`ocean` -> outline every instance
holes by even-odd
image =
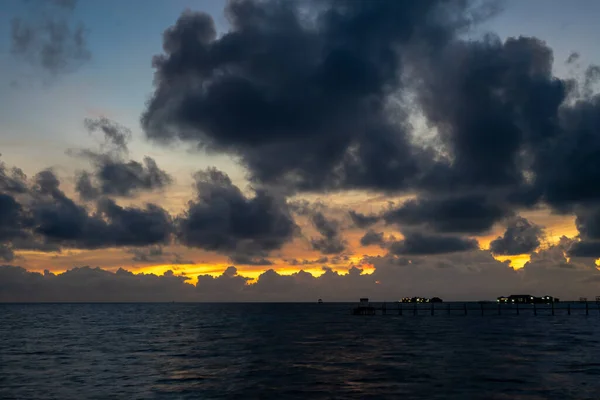
[[[467,315],[439,313],[432,316],[425,312],[419,314],[360,316],[349,315],[352,304],[173,304],[0,304],[0,399],[400,399],[600,399],[600,315],[595,306],[588,317],[579,310],[571,315],[523,312],[519,315],[471,312]]]

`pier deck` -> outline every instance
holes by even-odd
[[[355,315],[432,315],[526,315],[547,315],[551,316],[558,315],[569,315],[600,316],[600,302],[587,301],[589,302],[568,301],[546,304],[505,304],[490,302],[457,302],[435,303],[404,303],[400,302],[392,303],[370,303],[368,307],[368,312],[364,312],[356,313],[356,310],[362,307],[355,308],[351,311]]]

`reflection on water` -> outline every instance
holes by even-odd
[[[350,305],[318,304],[65,304],[61,305],[0,305],[0,399],[131,399],[144,398],[175,399],[268,398],[353,399],[383,398],[464,399],[598,399],[600,391],[600,317],[596,315],[519,316],[511,315],[420,315],[360,317],[349,315]]]

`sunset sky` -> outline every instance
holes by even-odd
[[[78,0],[28,1],[4,0],[0,6],[0,265],[0,301],[91,300],[311,300],[321,297],[348,301],[363,295],[391,299],[415,295],[439,295],[457,299],[490,298],[519,291],[570,297],[600,295],[600,156],[599,37],[600,2],[593,0],[420,1],[130,0]]]

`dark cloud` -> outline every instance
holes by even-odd
[[[584,210],[580,210],[577,214],[575,222],[576,227],[579,232],[581,237],[585,239],[600,240],[600,209],[588,209]]]
[[[324,256],[317,259],[309,260],[305,259],[299,260],[294,258],[292,259],[284,259],[283,261],[293,266],[309,265],[320,264],[325,264],[329,262],[329,257],[325,256]]]
[[[15,198],[10,195],[0,193],[0,243],[16,238],[23,235],[27,225],[25,211]]]
[[[194,264],[194,261],[190,260],[185,260],[179,253],[166,251],[162,246],[156,245],[158,246],[151,246],[144,248],[132,248],[127,250],[127,252],[133,255],[132,261],[136,262],[151,263],[166,263],[175,265],[184,264]]]
[[[194,301],[194,286],[185,283],[189,278],[175,275],[171,270],[160,276],[152,274],[134,274],[121,268],[115,273],[100,269],[87,267],[75,268],[61,274],[29,272],[22,268],[10,266],[0,266],[0,302],[113,302],[170,302],[174,300],[187,301]]]
[[[374,266],[373,274],[365,274],[360,265],[349,265],[345,274],[325,267],[322,275],[316,277],[304,271],[288,275],[282,275],[273,270],[264,271],[254,283],[231,265],[220,276],[200,275],[196,286],[187,278],[168,272],[161,276],[150,274],[133,274],[122,269],[115,273],[96,268],[76,268],[61,274],[27,272],[24,268],[0,265],[0,301],[148,301],[314,301],[320,297],[328,302],[339,301],[356,301],[358,293],[375,301],[382,301],[407,296],[439,296],[446,300],[493,300],[498,296],[513,293],[550,294],[565,300],[577,299],[581,296],[592,298],[596,294],[600,275],[593,262],[583,263],[565,258],[565,251],[572,243],[563,239],[558,245],[532,253],[531,260],[520,270],[515,270],[506,263],[496,261],[488,251],[476,250],[423,257],[414,255],[370,257],[364,261]]]
[[[83,122],[90,133],[101,131],[104,137],[104,141],[99,152],[91,150],[71,150],[70,153],[86,158],[95,166],[93,172],[81,171],[76,176],[76,190],[83,200],[94,200],[102,196],[109,196],[132,197],[143,191],[149,191],[163,189],[173,182],[173,178],[166,172],[159,168],[155,160],[149,157],[144,158],[143,164],[126,158],[129,150],[128,143],[131,138],[131,131],[127,128],[106,118],[87,119]]]
[[[362,229],[367,228],[373,225],[378,222],[381,218],[380,216],[373,214],[367,214],[369,215],[364,214],[351,210],[349,214],[352,221],[355,226]]]
[[[39,192],[42,196],[37,201],[32,211],[34,220],[34,231],[44,237],[47,241],[59,243],[67,247],[86,248],[94,248],[132,246],[144,246],[152,244],[165,243],[169,241],[172,229],[170,216],[166,211],[154,204],[147,204],[144,208],[122,207],[108,199],[102,199],[97,204],[97,213],[89,215],[85,208],[76,204],[63,193],[54,182],[50,183],[51,187],[47,189],[48,183],[42,181],[56,178],[48,170],[38,176]]]
[[[311,216],[311,221],[316,230],[320,233],[321,237],[311,238],[310,242],[313,249],[318,251],[325,255],[338,254],[342,253],[347,247],[347,243],[341,236],[341,229],[338,221],[326,218],[322,212],[318,211]]]
[[[128,252],[133,255],[132,261],[137,262],[156,262],[163,261],[165,254],[164,249],[160,246],[153,246],[146,248],[137,248],[129,249]]]
[[[185,12],[163,35],[163,54],[154,57],[153,64],[156,70],[155,91],[142,118],[142,123],[148,137],[162,143],[178,139],[197,144],[205,149],[239,155],[256,182],[280,184],[302,190],[326,188],[373,188],[391,190],[406,188],[427,160],[422,150],[411,145],[402,110],[388,111],[389,95],[399,90],[403,68],[399,49],[416,39],[437,47],[452,39],[456,31],[472,22],[474,13],[465,13],[469,1],[360,1],[344,2],[328,1],[312,3],[240,0],[229,2],[226,11],[232,29],[218,38],[212,17],[203,13]],[[304,6],[311,7],[311,13],[307,14]]]
[[[21,169],[14,167],[7,170],[6,165],[0,160],[0,192],[5,192],[15,194],[23,193],[27,192],[28,188],[26,176]]]
[[[480,249],[478,243],[475,239],[464,238],[455,236],[430,235],[414,232],[404,234],[404,239],[399,241],[389,243],[388,246],[390,254],[397,255],[431,255],[458,252]]]
[[[106,155],[96,155],[93,159],[96,168],[92,174],[86,171],[79,172],[76,178],[76,190],[83,200],[94,200],[101,196],[110,196],[131,197],[136,195],[142,191],[150,191],[164,188],[173,182],[173,178],[166,172],[159,168],[155,160],[149,157],[144,157],[144,164],[134,161],[121,162]]]
[[[452,232],[461,233],[482,233],[488,231],[497,222],[510,215],[512,211],[506,207],[495,203],[483,195],[461,195],[447,198],[421,198],[406,201],[396,208],[391,207],[383,213],[383,217],[387,224],[418,226],[422,225],[434,231],[448,233]]]
[[[566,61],[566,64],[572,64],[576,62],[580,59],[580,53],[579,53],[575,51],[570,53]]]
[[[436,128],[444,150],[448,156],[446,161],[440,161],[424,180],[430,190],[496,190],[495,196],[502,195],[502,191],[528,184],[524,170],[529,167],[531,154],[527,150],[535,151],[531,146],[553,136],[556,131],[555,123],[559,108],[566,97],[568,85],[552,76],[552,51],[542,41],[531,38],[510,38],[503,42],[496,36],[488,35],[483,41],[458,41],[432,56],[429,60],[419,59],[420,63],[413,80],[421,109],[430,124]]]
[[[384,245],[385,241],[383,232],[379,232],[379,233],[372,230],[369,230],[361,237],[360,242],[361,246],[380,245]]]
[[[521,217],[517,217],[508,224],[503,236],[498,237],[490,243],[490,250],[493,254],[500,255],[516,255],[530,253],[540,246],[540,238],[543,232],[542,228],[530,222],[526,219]]]
[[[600,124],[600,97],[595,96],[589,99],[577,101],[574,105],[563,107],[560,116],[560,131],[550,140],[539,147],[536,162],[536,182],[548,203],[560,211],[570,211],[577,205],[588,205],[600,201],[600,189],[596,183],[600,178],[600,169],[597,165],[596,155],[600,153],[600,136],[598,128]]]
[[[40,67],[51,74],[56,75],[76,70],[84,64],[92,57],[87,45],[87,28],[81,23],[74,20],[73,12],[76,4],[76,0],[55,0],[51,1],[33,1],[22,16],[14,17],[11,22],[10,37],[12,54],[25,60],[36,67]]]
[[[253,197],[247,197],[231,181],[227,175],[213,168],[196,173],[197,198],[189,203],[187,210],[177,220],[179,241],[187,246],[200,248],[239,257],[243,256],[263,258],[268,252],[278,249],[293,238],[297,229],[286,201],[263,190],[256,190]]]
[[[230,261],[238,265],[243,265],[264,266],[273,265],[273,262],[265,258],[253,258],[243,254],[237,255],[230,256]]]
[[[15,256],[13,250],[9,246],[2,244],[0,244],[0,259],[4,260],[6,262],[10,262],[14,260]]]
[[[502,39],[491,33],[478,40],[463,40],[458,33],[487,14],[467,1],[425,1],[419,2],[363,1],[306,3],[301,13],[298,2],[256,1],[232,1],[226,9],[232,29],[217,37],[212,19],[205,14],[187,12],[164,35],[164,53],[155,57],[156,88],[141,121],[147,136],[162,143],[181,139],[211,151],[239,156],[254,182],[298,190],[365,189],[386,193],[404,191],[419,195],[387,216],[387,222],[418,226],[434,232],[480,234],[523,209],[546,203],[559,212],[571,212],[573,207],[600,201],[599,170],[594,163],[600,150],[599,99],[591,89],[600,75],[595,65],[587,69],[582,83],[553,76],[553,51],[540,39],[524,37]],[[407,121],[414,113],[422,116],[434,139],[423,139]],[[350,215],[354,223],[366,227],[376,222],[375,216]]]
[[[572,244],[567,253],[571,257],[595,258],[594,259],[600,258],[600,241],[580,241]]]
[[[144,208],[122,207],[107,198],[97,202],[95,212],[91,212],[68,197],[61,189],[58,177],[50,170],[44,170],[37,174],[30,185],[23,180],[28,186],[19,189],[15,195],[0,191],[0,243],[6,247],[10,244],[12,250],[22,249],[46,251],[59,251],[61,247],[90,249],[111,247],[142,246],[170,242],[172,230],[172,219],[165,210],[153,204],[147,204]]]

